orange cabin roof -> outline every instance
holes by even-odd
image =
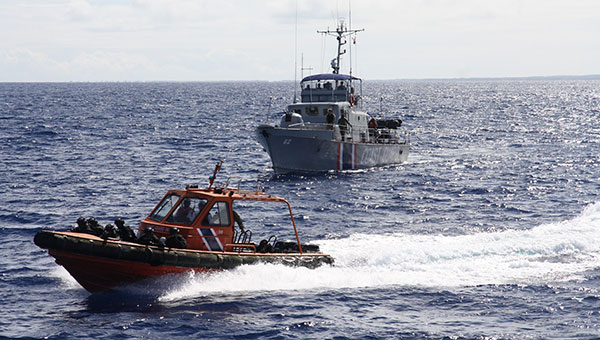
[[[247,200],[262,201],[283,202],[288,203],[285,199],[274,195],[268,194],[264,192],[248,190],[241,190],[233,188],[224,188],[226,189],[219,188],[199,189],[197,188],[189,187],[184,190],[172,190],[180,192],[186,191],[195,193],[199,193],[210,197],[221,197],[221,198],[226,196],[231,198],[231,200]]]

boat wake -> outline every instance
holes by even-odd
[[[349,282],[365,286],[394,284],[428,286],[467,286],[487,284],[531,284],[582,279],[585,271],[598,267],[600,256],[600,246],[596,240],[600,237],[600,202],[586,208],[579,217],[562,222],[540,225],[528,230],[513,230],[456,236],[395,234],[383,236],[373,235],[354,235],[345,240],[323,241],[322,250],[331,252],[336,261],[340,275],[346,275]]]
[[[561,282],[583,279],[585,271],[598,267],[600,256],[600,245],[597,241],[600,237],[600,202],[587,207],[578,217],[562,222],[540,225],[528,230],[517,230],[456,236],[392,234],[386,235],[356,234],[344,239],[320,241],[321,249],[335,257],[335,266],[327,266],[315,269],[292,268],[281,265],[262,265],[243,266],[234,270],[208,274],[189,274],[188,283],[163,294],[160,300],[169,301],[184,298],[245,291],[264,291],[369,287],[397,285],[432,287],[436,286],[445,287],[493,284],[537,284],[551,282]]]
[[[570,220],[537,226],[527,230],[515,230],[454,236],[432,235],[414,235],[399,233],[382,235],[368,234],[355,234],[345,239],[325,240],[318,242],[322,250],[335,258],[335,266],[325,266],[315,269],[297,268],[271,264],[245,265],[235,269],[208,274],[191,272],[163,291],[160,300],[170,301],[184,298],[252,291],[265,291],[350,288],[398,285],[402,286],[449,287],[494,284],[540,284],[584,279],[585,272],[598,267],[600,260],[600,207],[600,202],[588,206],[579,216]],[[68,287],[77,287],[74,281],[61,266],[61,272],[53,273],[62,279]]]

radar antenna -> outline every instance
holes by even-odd
[[[336,58],[331,60],[331,65],[334,74],[339,74],[341,56],[346,53],[346,49],[342,50],[342,46],[346,44],[347,42],[345,38],[349,36],[358,32],[364,31],[364,29],[358,29],[354,30],[346,28],[343,20],[340,20],[340,23],[335,31],[331,30],[319,31],[316,32],[322,34],[335,36],[338,42],[337,54]]]

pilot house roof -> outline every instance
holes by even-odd
[[[331,73],[329,74],[317,74],[308,76],[302,79],[302,82],[308,81],[321,80],[360,80],[360,78],[357,78],[353,76],[342,74],[335,74]]]

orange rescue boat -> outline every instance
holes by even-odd
[[[208,188],[200,189],[195,186],[189,186],[184,190],[170,190],[148,216],[140,223],[138,230],[142,232],[151,228],[157,237],[167,237],[175,227],[187,242],[186,249],[168,247],[164,244],[147,245],[72,231],[66,232],[44,230],[37,233],[34,240],[35,244],[45,249],[87,290],[91,292],[102,291],[148,278],[189,271],[206,272],[233,268],[244,264],[273,263],[314,268],[326,264],[333,264],[333,257],[319,252],[318,245],[301,245],[290,204],[284,199],[258,190],[254,191],[223,187],[211,187],[220,167],[220,162],[215,169]],[[257,244],[251,241],[252,231],[239,228],[242,223],[232,207],[236,201],[252,201],[284,203],[287,207],[296,241],[280,242],[275,235]]]

